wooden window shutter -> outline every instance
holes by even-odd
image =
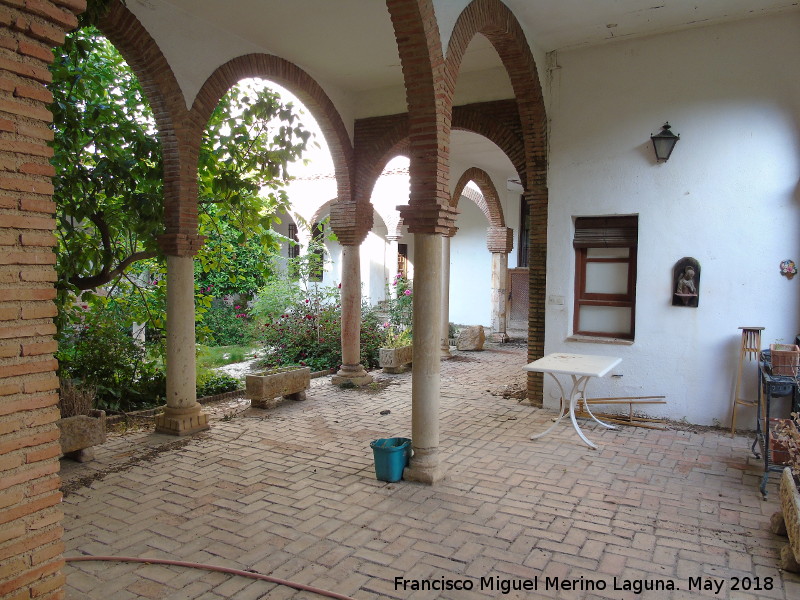
[[[636,247],[638,242],[638,217],[634,216],[624,217],[577,217],[575,223],[575,234],[573,242],[574,248],[623,247]]]

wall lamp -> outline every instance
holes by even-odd
[[[657,159],[659,162],[668,160],[679,138],[679,134],[677,135],[671,132],[669,123],[667,122],[662,127],[661,131],[657,134],[651,136],[651,138]]]

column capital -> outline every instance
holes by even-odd
[[[373,209],[371,205],[349,200],[338,200],[331,205],[330,218],[330,225],[340,244],[348,246],[359,246],[364,240],[373,226]]]
[[[408,229],[409,233],[434,234],[447,235],[455,226],[456,218],[460,211],[455,207],[448,204],[442,205],[432,203],[428,204],[414,204],[400,205],[396,207]]]
[[[172,233],[160,235],[157,239],[158,244],[162,251],[166,255],[186,257],[196,255],[206,240],[206,236],[194,234]]]
[[[506,254],[510,253],[513,248],[513,241],[514,233],[513,229],[505,227],[498,227],[492,226],[487,229],[487,247],[491,253],[497,253]]]

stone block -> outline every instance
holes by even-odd
[[[791,549],[796,563],[800,563],[800,495],[790,469],[786,468],[782,473],[779,492],[781,509]]]
[[[63,454],[80,462],[85,462],[93,458],[93,452],[84,450],[106,442],[106,416],[103,410],[91,410],[89,414],[63,418],[57,421],[60,432],[59,440]]]
[[[407,370],[412,363],[413,355],[413,346],[410,345],[393,348],[379,348],[379,364],[385,373],[401,373]]]
[[[478,325],[465,328],[460,332],[456,341],[456,348],[460,351],[482,351],[486,338],[483,325]]]
[[[255,408],[269,408],[275,405],[277,398],[283,397],[295,400],[306,400],[306,391],[310,386],[310,377],[311,371],[309,367],[299,368],[291,368],[274,370],[261,373],[246,374],[246,396],[251,399],[251,405]]]

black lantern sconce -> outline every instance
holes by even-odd
[[[651,136],[652,143],[655,151],[656,157],[659,162],[668,160],[680,136],[671,132],[669,123],[667,122],[662,127],[661,131],[657,134]]]

